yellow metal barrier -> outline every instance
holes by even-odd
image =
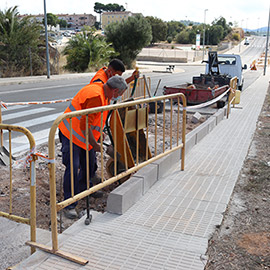
[[[184,170],[185,154],[186,115],[186,97],[181,93],[152,98],[142,99],[135,101],[125,102],[118,104],[78,111],[64,114],[58,117],[53,124],[50,130],[49,137],[49,160],[55,160],[55,135],[59,125],[64,119],[70,119],[70,132],[71,172],[73,172],[72,151],[72,118],[86,116],[86,127],[88,127],[88,116],[93,113],[101,113],[101,125],[102,127],[104,111],[112,111],[111,122],[112,131],[114,138],[114,161],[117,165],[117,152],[121,145],[124,155],[123,160],[126,170],[117,174],[116,164],[114,167],[114,175],[108,179],[104,179],[104,167],[103,160],[104,156],[103,149],[103,136],[102,131],[100,140],[101,144],[101,167],[101,183],[89,188],[89,166],[86,166],[87,170],[86,175],[87,189],[78,194],[74,194],[74,190],[71,191],[72,197],[60,202],[57,201],[56,194],[56,179],[55,174],[56,170],[55,163],[48,164],[50,173],[50,196],[51,216],[52,248],[32,241],[27,243],[29,245],[70,260],[80,264],[85,265],[88,261],[72,254],[58,250],[57,212],[71,204],[82,199],[99,190],[117,181],[134,173],[143,167],[177,150],[182,148],[181,155],[181,170]],[[154,125],[155,141],[155,146],[154,155],[152,156],[148,149],[149,143],[149,105],[151,102],[155,107]],[[130,132],[134,132],[136,144],[136,150],[133,167],[127,164],[127,148],[129,143],[127,137]],[[163,118],[162,127],[162,136],[163,145],[161,153],[157,153],[157,134],[158,130],[157,121],[157,108],[163,103],[163,110],[161,114]],[[141,140],[140,133],[146,131],[145,144],[145,149],[143,158],[139,157]],[[169,100],[170,107],[169,122],[167,126],[165,111],[165,100]],[[117,120],[119,116],[124,124],[120,123],[123,129],[122,137],[118,140],[119,133],[117,132]],[[183,107],[182,118],[181,143],[179,142],[180,124],[180,100],[182,101]],[[121,110],[129,113],[125,115],[130,120],[121,119]],[[177,109],[173,108],[173,100],[177,99]],[[86,131],[86,149],[88,149],[88,135]],[[73,183],[73,173],[71,173],[71,183]],[[176,130],[176,134],[173,138],[172,132]],[[168,150],[164,145],[169,142]],[[166,136],[170,137],[169,141]],[[86,151],[86,157],[88,156]]]
[[[0,146],[3,147],[3,131],[1,128],[0,133]],[[0,124],[2,124],[2,114],[1,103],[0,106]]]
[[[9,211],[8,213],[0,211],[0,216],[4,217],[17,222],[26,224],[30,225],[30,237],[31,241],[36,242],[36,181],[35,164],[36,156],[30,152],[32,151],[35,147],[35,141],[32,135],[29,130],[23,127],[13,125],[9,125],[1,123],[0,122],[1,140],[1,146],[3,146],[3,130],[8,130],[9,134],[9,173],[10,177],[9,194]],[[28,218],[21,217],[13,214],[12,201],[13,188],[12,181],[12,163],[11,132],[19,132],[24,134],[28,139],[30,147],[29,152],[30,171],[30,217]],[[31,247],[31,253],[35,252],[35,247]],[[0,120],[1,122],[1,117]]]
[[[231,109],[231,105],[232,103],[234,108],[235,106],[236,91],[237,87],[237,78],[236,76],[234,77],[230,80],[230,92],[228,101],[227,110],[227,118],[229,117],[230,109]]]

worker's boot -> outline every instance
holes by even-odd
[[[67,209],[66,207],[64,210],[64,214],[66,218],[71,219],[76,219],[78,216],[76,211],[75,208]]]

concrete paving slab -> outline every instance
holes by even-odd
[[[1,242],[0,249],[0,256],[1,258],[0,269],[3,270],[16,264],[29,257],[31,253],[30,247],[25,245],[25,241],[26,242],[30,240],[30,226],[25,224],[21,224],[10,220],[6,218],[0,217],[0,244]],[[38,242],[45,244],[50,240],[50,232],[41,229],[37,229],[36,237]]]

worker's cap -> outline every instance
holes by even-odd
[[[116,88],[120,90],[121,91],[126,90],[128,86],[124,78],[118,75],[116,75],[108,79],[107,84],[111,89],[116,89]]]

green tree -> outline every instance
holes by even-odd
[[[209,36],[210,44],[215,45],[217,45],[223,38],[224,34],[224,30],[222,26],[220,25],[212,25],[210,28]]]
[[[60,19],[59,22],[60,28],[66,28],[67,26],[67,21],[63,19]]]
[[[97,2],[95,2],[94,7],[94,12],[95,12],[99,14],[100,14],[100,19],[99,28],[101,25],[101,16],[102,12],[106,9],[104,4]]]
[[[126,21],[109,24],[105,29],[105,36],[107,37],[107,41],[112,43],[115,51],[119,53],[119,58],[126,64],[128,68],[131,68],[133,62],[136,58],[139,53],[145,46],[149,45],[152,39],[151,25],[148,22],[144,17],[139,15],[129,17]]]
[[[152,44],[157,42],[166,40],[167,34],[167,23],[158,18],[150,16],[147,16],[146,18],[150,24],[152,29],[152,40],[151,42]]]
[[[105,5],[105,9],[104,11],[112,12],[117,11],[125,11],[125,8],[121,5],[115,3],[113,4],[109,4]]]
[[[177,21],[170,21],[168,22],[167,23],[167,38],[170,37],[172,37],[174,39],[178,33],[179,33],[187,27],[182,23]]]
[[[45,43],[40,34],[42,28],[40,24],[36,22],[32,22],[28,16],[21,19],[18,18],[17,6],[16,6],[5,11],[0,11],[0,64],[2,76],[24,76],[30,74],[30,50],[31,52],[33,74],[36,75],[42,74],[42,70],[44,57],[44,48]]]
[[[223,39],[232,31],[231,24],[232,23],[227,24],[226,21],[227,20],[223,17],[219,17],[219,18],[214,20],[212,24],[213,26],[216,25],[220,25],[223,29],[223,34],[222,39]]]
[[[232,39],[238,41],[240,40],[240,34],[238,33],[233,33],[232,35]]]
[[[178,34],[177,34],[175,38],[177,43],[182,44],[189,44],[189,32],[188,30],[184,30],[182,31]]]
[[[108,63],[110,59],[117,55],[112,47],[112,44],[106,42],[104,37],[98,35],[94,35],[94,28],[90,29],[87,29],[73,37],[69,40],[68,44],[65,48],[63,52],[67,57],[67,63],[65,69],[76,72],[83,72],[87,71],[96,70],[102,66]]]
[[[98,22],[96,21],[94,25],[94,26],[96,29],[100,29],[100,22]]]
[[[100,13],[100,22],[99,27],[101,23],[101,15],[104,11],[108,12],[119,11],[125,11],[124,7],[121,5],[116,4],[112,4],[110,3],[106,5],[99,2],[95,2],[94,5],[94,12],[98,13],[99,15]]]
[[[51,13],[47,13],[47,23],[48,25],[56,27],[57,23],[58,25],[59,20],[57,16]],[[43,24],[45,24],[44,19],[43,20]]]

